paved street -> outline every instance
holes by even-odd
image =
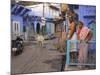
[[[11,65],[11,70],[12,74],[19,73],[30,73],[45,72],[50,72],[61,71],[62,63],[62,56],[60,55],[61,53],[54,48],[53,43],[56,41],[54,40],[50,41],[50,39],[48,42],[48,40],[44,42],[44,46],[42,47],[40,47],[38,43],[35,41],[28,42],[25,46],[24,49],[23,53],[17,56],[12,56]]]

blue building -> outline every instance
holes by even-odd
[[[75,12],[78,16],[77,15],[78,19],[78,20],[82,21],[86,27],[87,26],[90,24],[90,23],[95,21],[96,19],[96,6],[84,5],[69,5],[70,9],[74,10]]]
[[[85,26],[87,26],[90,30],[91,28],[91,30],[93,34],[93,36],[91,40],[93,41],[94,40],[95,42],[96,38],[96,7],[94,6],[90,6],[86,5],[88,6],[79,6],[79,20],[83,22]]]
[[[17,4],[11,4],[11,30],[12,40],[16,39],[16,36],[20,36],[21,35],[26,36],[23,34],[27,31],[25,31],[26,25],[24,25],[23,18],[23,17],[27,16],[26,15],[30,10],[21,5]]]
[[[60,4],[56,4],[52,3],[50,4],[46,3],[42,3],[34,5],[28,6],[23,6],[16,3],[15,4],[11,4],[11,23],[12,39],[15,39],[17,35],[18,36],[23,35],[24,37],[24,39],[28,39],[32,36],[33,36],[38,33],[42,32],[43,21],[42,18],[45,18],[45,25],[44,23],[45,27],[45,33],[48,34],[54,34],[55,32],[55,27],[56,29],[54,21],[55,17],[59,16],[60,8]]]
[[[93,36],[92,40],[96,40],[96,6],[84,5],[69,5],[71,9],[73,9],[77,15],[77,19],[83,22],[85,26],[87,26],[90,30],[91,28],[92,34],[93,32]]]
[[[85,24],[83,25],[87,26],[92,22],[96,21],[96,7],[94,6],[89,6],[87,5],[83,6],[85,5],[80,5],[79,8],[79,12],[78,10],[79,14],[79,20],[80,20]]]

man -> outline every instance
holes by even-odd
[[[79,53],[78,60],[80,64],[78,67],[81,69],[85,67],[81,65],[84,64],[87,62],[88,48],[88,42],[91,38],[92,37],[92,33],[89,28],[84,26],[83,22],[79,21],[78,24],[78,33],[77,31],[78,36],[78,40],[80,40],[79,49]]]
[[[71,63],[75,63],[75,61],[77,57],[77,43],[73,41],[77,40],[76,27],[76,25],[75,20],[73,15],[69,15],[68,18],[69,31],[68,32],[68,40],[72,40],[70,43],[70,54],[71,58],[69,59],[71,59]],[[73,13],[74,15],[74,12]]]
[[[73,18],[75,18],[74,13],[75,15],[74,10],[72,13],[71,11],[68,15],[68,29],[67,40],[72,40],[70,43],[70,56],[69,60],[70,58],[70,63],[75,63],[76,62],[75,59],[77,59],[78,50],[77,49],[77,43],[72,41],[78,40],[77,39],[76,26],[76,22],[74,21],[77,21]],[[70,66],[66,64],[65,66],[65,70],[71,69],[68,67]]]

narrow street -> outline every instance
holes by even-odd
[[[54,40],[47,40],[44,42],[44,46],[42,47],[40,47],[38,43],[36,41],[32,41],[25,44],[27,45],[25,45],[23,53],[17,56],[12,56],[12,58],[11,62],[12,62],[11,66],[12,70],[11,69],[12,74],[16,74],[15,73],[17,74],[22,73],[20,74],[25,73],[36,73],[40,72],[38,73],[43,72],[54,72],[61,71],[62,65],[62,58],[61,53],[54,48],[53,43],[56,41]]]

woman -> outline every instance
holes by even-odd
[[[78,67],[81,69],[85,67],[81,65],[88,63],[87,62],[88,48],[88,42],[91,38],[92,36],[92,32],[91,32],[89,28],[88,30],[88,28],[84,26],[83,22],[79,21],[78,24],[78,34],[77,32],[78,36],[78,40],[80,40],[79,49],[79,53],[78,60],[80,64]]]

